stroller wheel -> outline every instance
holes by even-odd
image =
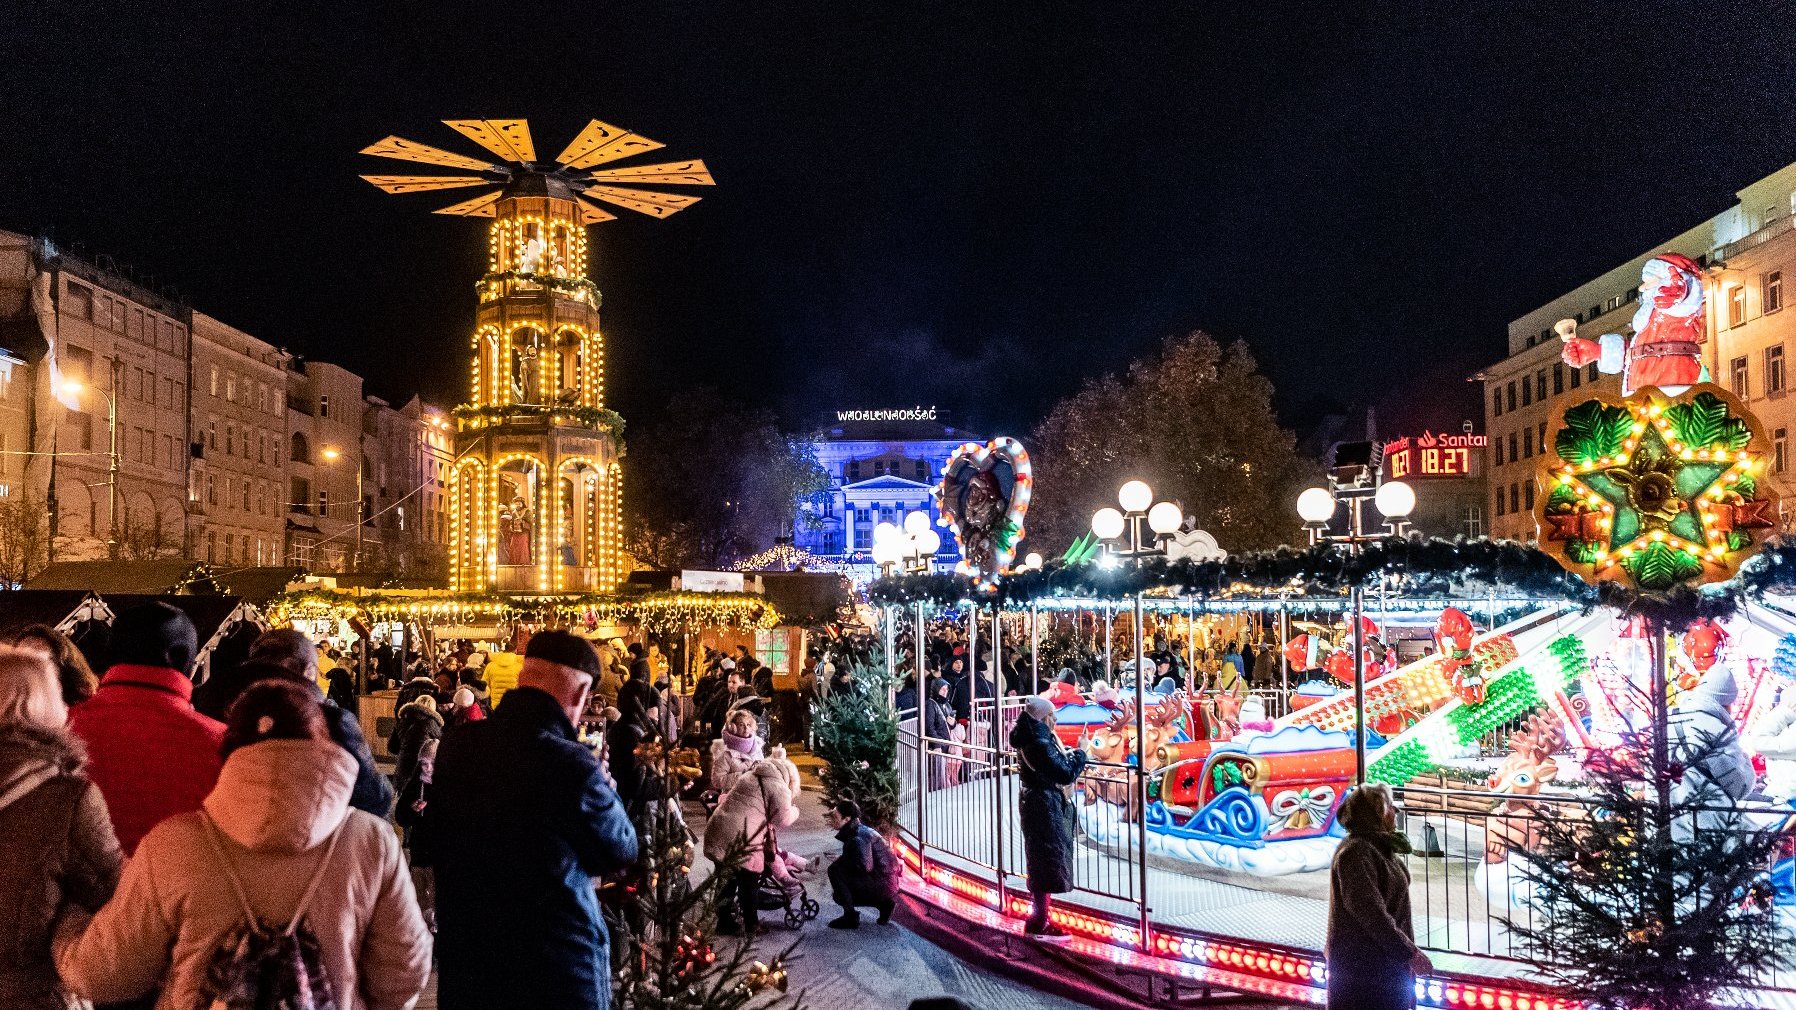
[[[820,903],[814,899],[806,897],[803,902],[801,907],[802,917],[804,921],[809,921],[817,918],[820,913]]]
[[[788,929],[798,929],[810,917],[803,914],[800,909],[788,906],[785,912],[784,919],[785,924]]]

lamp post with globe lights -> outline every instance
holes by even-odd
[[[1348,443],[1337,448],[1335,465],[1328,473],[1328,487],[1312,487],[1300,493],[1295,507],[1304,524],[1311,544],[1337,544],[1352,554],[1359,554],[1366,543],[1387,536],[1404,536],[1408,529],[1407,517],[1413,512],[1416,502],[1414,490],[1403,481],[1382,479],[1382,454],[1373,443]],[[1365,719],[1365,664],[1363,606],[1363,589],[1356,583],[1350,591],[1354,669],[1356,783],[1364,784],[1367,767]],[[1384,519],[1383,529],[1366,530],[1366,505],[1368,500]],[[1348,509],[1345,532],[1335,533],[1329,524],[1344,503]]]
[[[1138,566],[1150,558],[1166,556],[1165,540],[1185,523],[1181,506],[1168,500],[1155,503],[1153,490],[1145,481],[1129,480],[1119,488],[1117,499],[1120,508],[1103,507],[1092,514],[1090,525],[1093,535],[1106,546],[1102,563],[1111,566],[1124,559]],[[1147,781],[1145,773],[1145,689],[1143,608],[1142,595],[1138,590],[1133,598],[1133,663],[1135,674],[1134,753],[1138,756],[1134,778],[1136,809],[1147,810]],[[1147,878],[1146,831],[1138,835],[1138,859],[1141,893],[1146,894]],[[1144,904],[1138,927],[1146,945],[1150,925]],[[1152,537],[1144,535],[1144,525]]]

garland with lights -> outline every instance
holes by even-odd
[[[790,544],[779,544],[744,559],[731,566],[732,571],[746,572],[765,571],[791,571],[801,567],[808,571],[819,572],[833,572],[845,570],[845,566]]]
[[[535,404],[477,405],[463,404],[453,408],[451,414],[458,419],[479,421],[483,424],[491,424],[519,418],[548,418],[552,420],[565,418],[576,422],[582,427],[607,433],[621,439],[626,422],[621,415],[611,409],[560,404]]]
[[[919,602],[947,608],[969,600],[1017,607],[1062,598],[1125,602],[1138,593],[1217,600],[1235,596],[1338,596],[1357,586],[1367,588],[1388,577],[1399,578],[1405,591],[1419,596],[1459,594],[1496,586],[1533,598],[1567,603],[1586,611],[1599,605],[1680,628],[1700,618],[1717,619],[1733,614],[1743,603],[1773,591],[1796,590],[1796,545],[1775,541],[1744,563],[1732,581],[1702,587],[1678,586],[1663,590],[1642,590],[1615,581],[1593,586],[1565,569],[1554,557],[1532,546],[1511,541],[1392,538],[1368,544],[1360,554],[1350,554],[1333,545],[1279,549],[1206,562],[1152,560],[1137,566],[1106,567],[1092,561],[1010,574],[994,590],[982,590],[966,577],[952,574],[888,576],[869,584],[868,600],[877,605],[912,605]]]
[[[628,595],[590,594],[536,597],[476,593],[444,594],[424,596],[309,588],[280,593],[265,608],[270,620],[278,624],[300,619],[337,619],[364,618],[377,622],[416,620],[431,624],[464,624],[476,621],[556,620],[594,627],[600,624],[634,621],[649,634],[668,635],[714,627],[773,628],[781,619],[777,609],[763,597],[747,593],[654,592]]]
[[[602,295],[596,283],[585,277],[565,277],[552,274],[510,270],[485,274],[476,284],[477,295],[485,295],[490,287],[509,281],[519,281],[540,286],[559,293],[577,297],[584,294],[595,309],[601,305]]]

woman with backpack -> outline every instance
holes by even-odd
[[[142,840],[111,901],[58,950],[57,965],[70,992],[98,1003],[127,1001],[161,988],[158,1010],[206,1007],[253,1010],[283,1005],[331,1005],[347,1010],[406,1010],[421,992],[429,976],[431,945],[395,835],[382,819],[348,807],[356,776],[356,761],[332,741],[318,700],[301,685],[268,680],[249,687],[230,709],[222,745],[223,769],[202,809],[165,819]]]
[[[65,1010],[70,1005],[55,968],[51,946],[52,926],[68,906],[95,912],[110,897],[118,879],[121,855],[105,804],[96,786],[83,774],[84,752],[81,743],[64,728],[68,713],[57,671],[36,653],[0,646],[0,849],[8,857],[0,863],[0,1005],[11,1010]]]

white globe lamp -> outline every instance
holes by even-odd
[[[1297,513],[1307,523],[1319,524],[1327,522],[1333,515],[1336,509],[1336,502],[1332,494],[1324,488],[1310,488],[1301,493],[1297,501]]]
[[[925,528],[916,538],[916,545],[919,552],[924,555],[934,555],[940,548],[942,541],[940,535],[933,530]]]
[[[1042,555],[1038,552],[1030,552],[1025,558],[1024,563],[1024,567],[1031,570],[1038,570],[1042,568],[1044,562]]]
[[[880,565],[885,565],[893,563],[897,560],[897,552],[896,545],[890,541],[876,541],[871,549],[871,557],[874,563]]]
[[[1400,519],[1410,514],[1415,507],[1416,497],[1412,488],[1404,482],[1394,480],[1381,484],[1375,493],[1374,502],[1380,513],[1389,518]]]
[[[1124,511],[1135,513],[1147,511],[1152,503],[1153,493],[1149,485],[1141,480],[1132,480],[1123,484],[1118,493],[1118,501]]]
[[[1111,540],[1120,537],[1124,529],[1124,517],[1116,508],[1106,507],[1094,513],[1091,519],[1091,530],[1099,540]]]
[[[891,542],[897,537],[899,530],[897,526],[890,522],[883,521],[875,525],[873,532],[873,544],[878,545]]]
[[[922,511],[912,511],[905,516],[903,522],[903,528],[905,532],[914,535],[922,533],[929,528],[930,522],[928,514]]]
[[[1181,508],[1174,502],[1164,501],[1155,504],[1148,511],[1147,520],[1150,528],[1155,534],[1164,535],[1176,532],[1183,524],[1184,517]]]

